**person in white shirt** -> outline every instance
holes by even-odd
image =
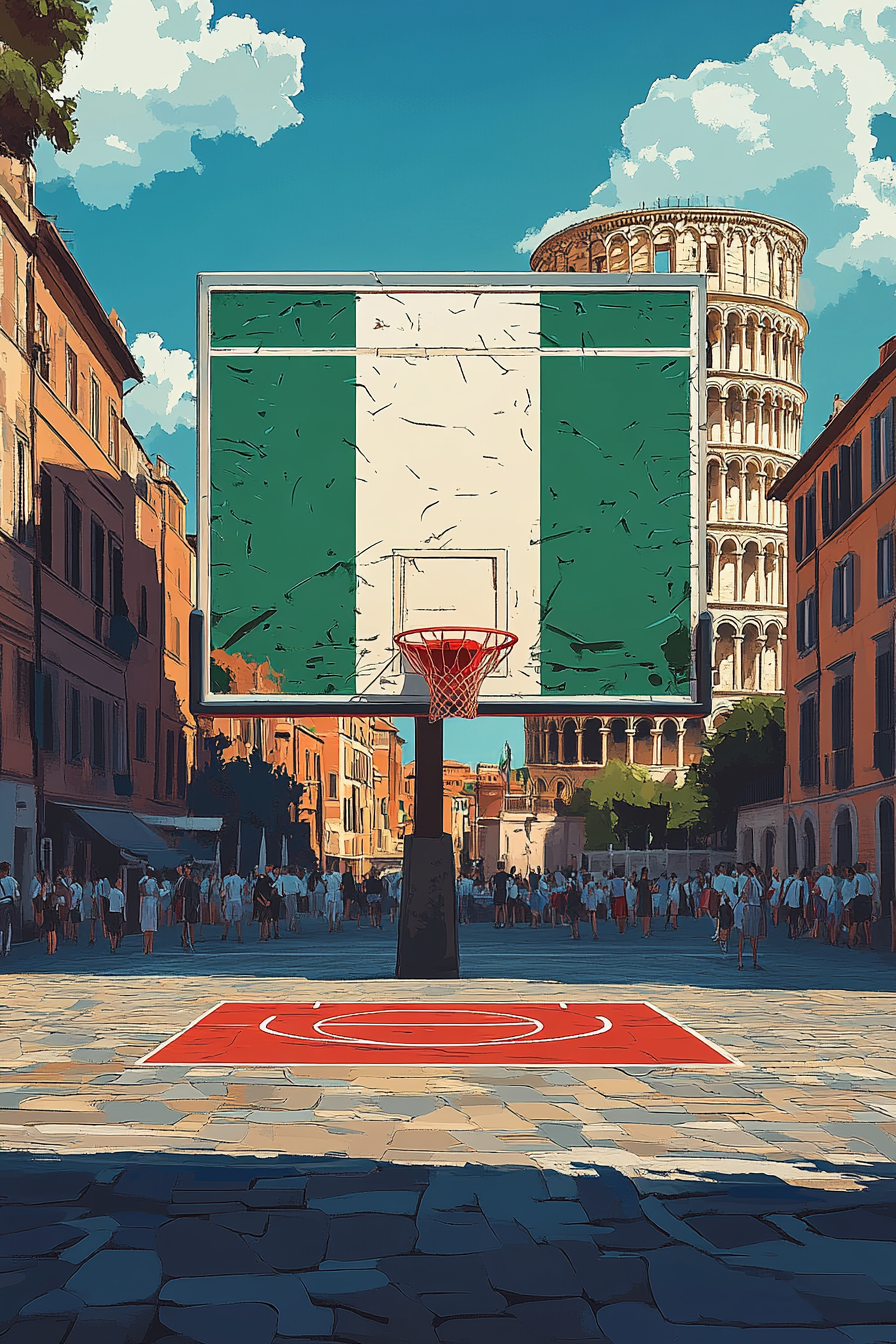
[[[280,872],[276,884],[286,911],[288,931],[297,932],[298,928],[298,897],[300,889],[299,880],[291,866]]]
[[[681,897],[681,885],[675,872],[670,875],[668,891],[668,913],[666,919],[666,928],[671,920],[673,930],[677,930],[678,926],[677,922]]]
[[[311,913],[309,898],[308,878],[304,869],[299,868],[296,875],[298,884],[298,891],[296,900],[297,904],[297,912]],[[296,930],[290,930],[297,931],[298,927],[298,917],[297,915]]]
[[[70,876],[69,887],[70,895],[69,920],[70,936],[72,941],[76,944],[78,943],[79,929],[82,917],[83,886]]]
[[[783,884],[781,902],[787,917],[789,925],[788,932],[788,939],[797,939],[802,910],[806,899],[806,883],[800,875],[798,867],[794,866],[790,875]]]
[[[222,910],[224,921],[224,932],[221,940],[226,942],[232,923],[236,928],[238,942],[242,944],[243,890],[245,885],[233,866],[222,883]]]
[[[343,897],[341,877],[338,871],[330,870],[324,878],[325,898],[325,912],[328,923],[328,932],[342,931]]]
[[[772,913],[772,920],[776,927],[778,923],[782,884],[779,871],[776,866],[771,869],[769,888],[769,902]]]
[[[823,871],[817,875],[812,890],[815,906],[812,936],[817,938],[820,928],[828,929],[828,913],[835,888],[831,865],[826,865]]]
[[[20,900],[20,895],[18,885],[11,873],[9,862],[3,861],[0,865],[0,954],[4,958],[10,954],[11,948],[13,917],[16,907]]]
[[[110,940],[110,953],[116,952],[120,946],[123,932],[125,905],[125,894],[122,887],[122,879],[120,875],[110,889],[108,900],[108,912],[106,916],[106,923]]]
[[[150,868],[140,880],[139,885],[140,892],[139,915],[140,928],[143,935],[143,955],[153,954],[154,934],[158,929],[160,898],[160,889],[154,871]]]
[[[739,931],[738,944],[738,969],[743,970],[743,950],[744,940],[748,939],[751,945],[754,970],[762,970],[758,962],[758,940],[761,934],[762,922],[762,910],[761,906],[762,890],[754,865],[750,864],[744,874],[745,882],[739,883],[741,889],[735,909],[735,922]]]

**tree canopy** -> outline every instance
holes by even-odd
[[[652,778],[646,768],[610,759],[599,772],[574,794],[567,811],[585,818],[586,849],[602,849],[628,841],[633,848],[664,844],[669,831],[687,831],[697,826],[707,802],[697,783],[689,778],[681,787]]]
[[[57,149],[68,152],[76,145],[75,98],[55,96],[62,82],[65,58],[70,52],[82,52],[94,13],[93,6],[80,0],[3,0],[0,11],[0,152],[20,160],[31,159],[38,140],[43,136]]]
[[[247,759],[224,760],[223,753],[229,743],[224,736],[208,739],[209,761],[205,767],[194,774],[188,788],[189,811],[195,815],[218,815],[235,824],[239,820],[265,831],[270,839],[289,833],[292,825],[291,806],[299,803],[303,795],[303,785],[294,781],[285,769],[275,767],[255,752]]]
[[[768,775],[783,771],[785,760],[784,700],[782,696],[751,696],[741,700],[713,734],[704,738],[702,760],[689,773],[708,802],[701,822],[707,834],[721,830],[733,820],[745,786]]]

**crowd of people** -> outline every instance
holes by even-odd
[[[601,926],[616,927],[618,936],[638,927],[643,938],[653,937],[656,920],[675,932],[680,917],[709,918],[715,927],[711,938],[725,955],[734,940],[741,969],[746,945],[758,970],[758,944],[771,927],[786,923],[788,939],[815,938],[831,945],[870,949],[872,924],[890,912],[882,909],[878,876],[866,865],[793,870],[783,878],[776,867],[767,873],[754,863],[725,865],[683,876],[674,872],[651,878],[645,866],[639,873],[592,872],[571,868],[523,873],[501,862],[487,879],[482,863],[461,873],[456,882],[457,916],[460,924],[492,920],[496,929],[568,929],[570,938],[579,940],[581,928],[597,942]],[[191,953],[213,928],[226,943],[231,934],[242,944],[244,927],[256,923],[260,942],[299,932],[301,915],[324,922],[329,933],[339,934],[350,920],[378,931],[395,922],[401,899],[401,871],[369,872],[364,879],[332,866],[325,870],[268,864],[244,878],[232,866],[225,875],[184,864],[171,876],[148,869],[139,880],[136,919],[143,937],[143,955],[153,955],[155,934],[161,926],[179,926],[183,950]],[[50,956],[62,945],[78,946],[84,926],[89,947],[104,938],[112,955],[118,951],[125,928],[127,901],[123,876],[105,877],[94,869],[84,882],[77,881],[71,868],[62,868],[53,879],[42,871],[33,878],[30,894],[31,919]],[[0,955],[10,955],[14,912],[22,900],[8,863],[0,863]],[[890,918],[890,949],[896,952],[896,918]]]
[[[759,970],[758,943],[767,933],[769,925],[787,924],[789,940],[809,936],[836,946],[871,949],[871,925],[889,912],[882,910],[879,881],[868,865],[806,869],[795,867],[784,879],[775,867],[768,874],[755,863],[723,864],[685,876],[664,872],[652,879],[646,867],[628,876],[614,872],[589,872],[571,868],[544,874],[539,867],[525,875],[500,863],[488,882],[480,869],[465,873],[458,881],[458,911],[461,924],[493,916],[494,928],[569,928],[571,938],[580,939],[580,924],[597,940],[600,920],[616,925],[619,935],[639,926],[643,938],[653,936],[655,920],[664,919],[664,929],[677,930],[679,917],[708,918],[714,922],[713,940],[725,955],[733,938],[737,944],[739,969],[743,967],[743,948],[749,943],[754,967]],[[896,918],[891,918],[891,950],[896,951]]]

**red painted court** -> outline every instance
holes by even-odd
[[[540,1066],[568,1064],[614,1066],[739,1066],[736,1058],[648,1003],[432,1004],[240,1003],[224,1002],[140,1061],[145,1064],[252,1066],[385,1065],[411,1064]]]

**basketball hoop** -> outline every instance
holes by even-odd
[[[429,720],[435,722],[450,717],[476,718],[478,697],[484,679],[494,671],[501,659],[517,643],[517,636],[509,632],[490,628],[456,627],[452,628],[406,630],[395,635],[395,643],[413,670],[426,678],[430,691]]]

